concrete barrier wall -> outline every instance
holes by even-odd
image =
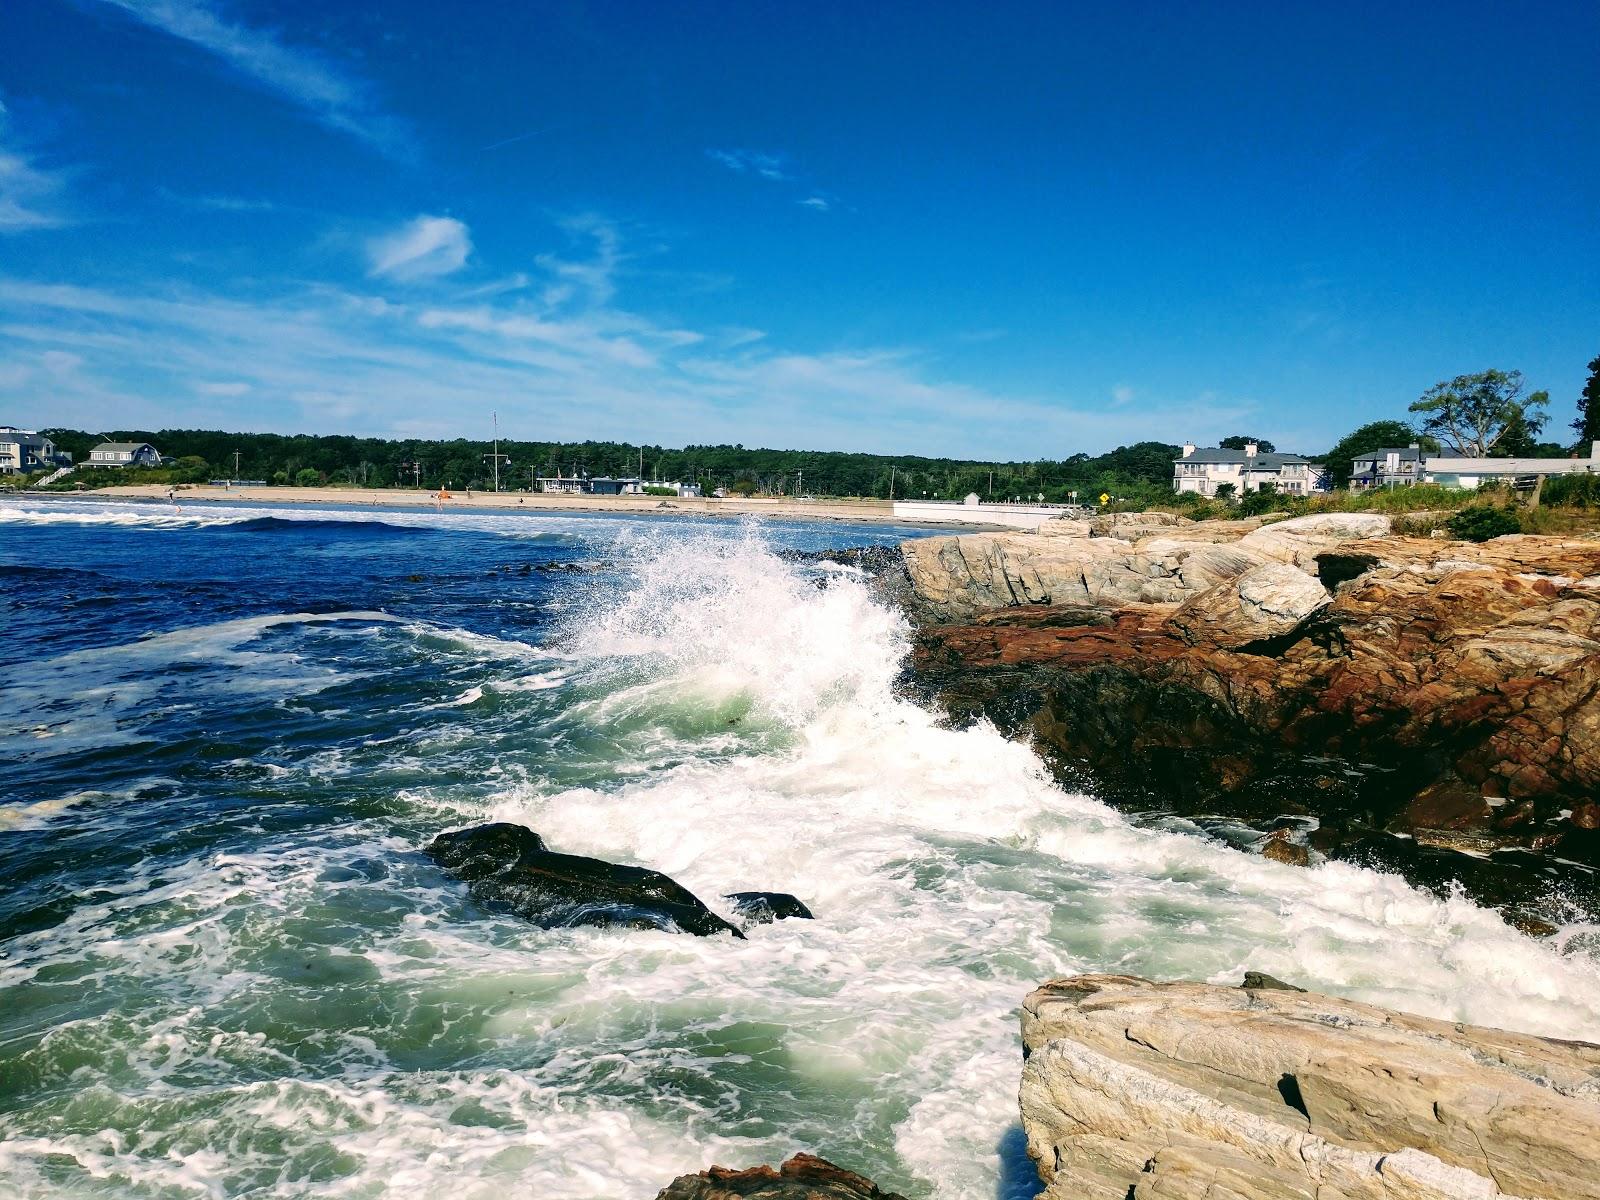
[[[990,503],[971,505],[953,502],[897,501],[893,505],[894,517],[923,521],[1008,526],[1033,530],[1047,520],[1071,515],[1073,511],[1061,506],[1050,506]]]

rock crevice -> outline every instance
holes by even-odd
[[[1234,989],[1200,984],[1158,984],[1127,976],[1089,975],[1050,982],[1029,995],[1023,1009],[1024,1069],[1020,1097],[1028,1147],[1054,1200],[1202,1200],[1209,1197],[1293,1200],[1495,1200],[1600,1200],[1594,1148],[1600,1144],[1600,1048],[1403,1015],[1360,1003],[1281,988]]]

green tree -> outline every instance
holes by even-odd
[[[1525,431],[1530,439],[1542,429],[1547,417],[1537,410],[1548,402],[1548,394],[1540,391],[1522,399],[1523,377],[1520,371],[1489,370],[1460,376],[1435,385],[1409,406],[1411,412],[1423,415],[1422,431],[1439,438],[1445,446],[1463,457],[1487,457],[1509,432]]]
[[[1250,442],[1256,444],[1260,453],[1274,453],[1276,448],[1273,442],[1247,435],[1235,435],[1222,439],[1218,444],[1220,448],[1243,451]]]
[[[308,467],[295,472],[294,481],[296,486],[309,487],[318,485],[321,481],[321,475],[316,469]]]
[[[1404,448],[1419,440],[1415,430],[1404,422],[1393,420],[1380,420],[1363,425],[1340,440],[1322,457],[1331,485],[1341,488],[1348,486],[1355,458],[1383,448]]]
[[[1217,484],[1214,492],[1215,498],[1222,501],[1232,501],[1235,496],[1237,489],[1235,484],[1231,482],[1224,482]]]
[[[1522,457],[1561,456],[1563,447],[1552,443],[1538,441],[1536,434],[1546,421],[1543,415],[1535,414],[1536,419],[1531,422],[1525,412],[1518,412],[1508,423],[1496,446],[1497,455],[1504,457]],[[1528,396],[1527,408],[1548,405],[1548,392],[1540,391]]]
[[[1586,451],[1591,443],[1600,439],[1600,355],[1588,363],[1590,374],[1578,401],[1578,417],[1573,423],[1573,427],[1578,434],[1580,443],[1579,453]]]

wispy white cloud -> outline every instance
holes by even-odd
[[[415,147],[406,124],[381,110],[370,84],[353,76],[314,50],[289,44],[275,31],[257,28],[221,16],[216,6],[204,0],[101,0],[149,26],[213,54],[256,85],[294,103],[322,125],[351,135],[394,157],[409,158]]]
[[[66,178],[64,173],[42,167],[34,157],[15,144],[10,131],[9,114],[4,104],[0,102],[0,234],[12,234],[59,227],[69,223],[64,204]]]
[[[769,153],[738,149],[713,149],[706,150],[708,157],[728,169],[737,173],[753,175],[776,182],[788,181],[791,177],[787,164],[787,156],[780,153]]]
[[[837,198],[808,182],[803,175],[795,170],[787,154],[751,151],[740,149],[713,149],[705,151],[710,159],[730,171],[803,190],[804,194],[794,202],[814,212],[825,213],[833,211],[841,205]]]
[[[422,302],[377,276],[366,289],[299,283],[265,299],[257,283],[237,294],[179,288],[126,290],[43,283],[0,276],[0,362],[23,363],[28,370],[0,375],[0,409],[40,424],[175,424],[400,435],[456,435],[473,412],[499,411],[503,426],[537,437],[640,439],[668,444],[719,442],[1011,458],[1053,457],[1144,437],[1167,437],[1185,424],[1225,422],[1227,405],[1147,404],[1112,413],[1101,397],[1063,398],[1010,393],[947,377],[928,353],[905,347],[799,350],[750,329],[694,328],[625,306],[628,253],[616,226],[589,217],[571,226],[584,252],[546,258],[528,287],[489,292],[439,279]]]
[[[462,221],[448,217],[420,215],[392,232],[371,239],[367,245],[370,275],[400,282],[415,282],[437,278],[461,270],[473,249],[468,228]]]

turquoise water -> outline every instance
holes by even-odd
[[[912,531],[816,524],[137,505],[0,500],[0,628],[12,653],[0,704],[0,1178],[20,1197],[649,1197],[679,1172],[819,1151],[913,1197],[1020,1197],[1032,1190],[1015,1148],[1016,1010],[1024,991],[1048,976],[1092,969],[1234,982],[1246,967],[1418,1012],[1566,1036],[1600,1038],[1600,968],[1568,939],[1534,942],[1462,899],[1439,901],[1391,877],[1336,863],[1300,871],[1185,835],[1135,827],[1091,798],[1062,792],[1030,752],[986,729],[951,730],[900,694],[906,628],[853,570],[794,560],[786,551],[892,542]],[[746,942],[635,931],[544,931],[478,908],[418,850],[437,831],[489,818],[527,823],[556,848],[664,869],[713,905],[735,889],[794,891],[818,918],[757,928]]]

